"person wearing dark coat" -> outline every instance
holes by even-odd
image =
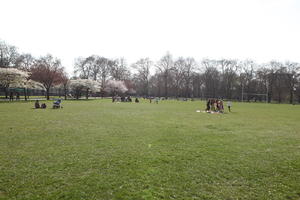
[[[38,109],[40,108],[39,100],[36,100],[35,104],[35,108]]]

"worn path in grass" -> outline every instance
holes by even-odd
[[[138,199],[259,199],[300,199],[300,106],[285,105],[247,104],[233,103],[233,113],[225,114],[215,114],[197,113],[196,110],[205,108],[205,103],[197,101],[193,102],[161,101],[158,105],[146,102],[138,103],[112,103],[107,100],[95,100],[91,101],[64,101],[62,110],[39,110],[31,109],[33,103],[0,103],[0,199]],[[52,102],[47,102],[49,108]]]

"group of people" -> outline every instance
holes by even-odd
[[[39,101],[40,100],[36,100],[34,105],[35,109],[46,109],[47,107],[48,106],[44,103],[40,104]],[[53,103],[53,107],[52,107],[53,109],[62,108],[61,103],[61,99],[59,99],[54,102]]]
[[[208,112],[213,112],[224,113],[224,107],[223,100],[219,99],[209,98],[211,99],[208,99],[206,103],[206,107],[205,111]],[[229,112],[231,112],[231,101],[229,101],[228,100],[227,105]]]
[[[206,112],[216,112],[223,113],[224,111],[223,101],[219,99],[215,99],[211,98],[213,99],[208,99],[206,105]]]
[[[113,96],[112,98],[112,102],[132,102],[132,100],[130,96],[125,97],[125,96],[120,97],[118,96]],[[135,98],[135,103],[139,103],[139,99],[137,98]]]
[[[37,101],[36,99],[35,103],[34,107],[35,105],[35,109],[40,109],[38,108],[45,109],[46,109],[47,105],[44,103],[40,104],[38,99]]]

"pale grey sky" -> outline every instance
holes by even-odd
[[[192,56],[198,61],[203,58],[225,58],[242,59],[251,58],[259,62],[266,62],[272,59],[293,61],[300,62],[300,0],[72,0],[0,0],[1,9],[0,14],[1,23],[0,28],[0,38],[10,44],[17,46],[20,52],[27,52],[37,56],[49,53],[61,59],[68,72],[72,72],[74,59],[79,56],[85,57],[94,54],[110,58],[125,57],[130,64],[142,57],[148,57],[156,61],[168,51],[175,56]]]

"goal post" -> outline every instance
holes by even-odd
[[[264,101],[266,103],[268,103],[268,94],[266,93],[243,93],[242,100],[242,102],[246,101],[244,100],[249,101],[261,102]]]

